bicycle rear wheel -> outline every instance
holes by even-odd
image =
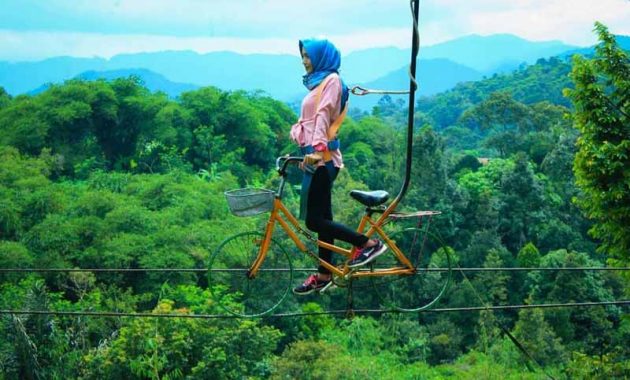
[[[210,258],[208,276],[209,287],[214,300],[226,311],[237,316],[248,317],[261,316],[270,313],[277,308],[287,295],[292,283],[292,267],[290,257],[280,244],[272,240],[265,259],[255,277],[250,278],[249,269],[257,257],[260,246],[264,238],[264,234],[257,232],[244,232],[231,237],[222,242],[218,248]]]
[[[444,246],[438,237],[424,230],[417,228],[405,228],[390,234],[389,237],[416,268],[416,274],[375,276],[371,277],[373,287],[381,302],[381,306],[385,308],[411,312],[427,309],[436,303],[447,290],[451,280],[451,261],[448,248]],[[391,248],[370,266],[370,270],[375,272],[389,268],[402,268],[403,266],[395,256]]]

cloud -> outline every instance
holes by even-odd
[[[546,0],[479,0],[475,1],[461,0],[434,0],[432,5],[452,9],[452,13],[430,21],[431,24],[441,24],[445,27],[441,29],[448,33],[451,25],[457,25],[457,30],[466,33],[486,34],[505,33],[515,34],[529,40],[547,40],[556,39],[568,43],[579,45],[588,45],[594,43],[596,38],[592,32],[594,21],[600,21],[607,25],[614,34],[630,35],[630,2],[626,0]],[[450,21],[444,19],[449,17]]]
[[[0,60],[30,60],[59,55],[110,57],[115,54],[145,51],[174,50],[193,50],[201,53],[218,50],[231,50],[243,53],[295,53],[295,43],[298,39],[325,34],[338,44],[342,52],[382,46],[409,47],[411,22],[409,2],[405,0],[324,0],[312,1],[278,0],[4,0],[0,11]],[[472,0],[422,0],[420,8],[421,45],[425,46],[472,34],[510,33],[532,40],[557,40],[581,46],[594,44],[593,23],[597,20],[607,25],[613,33],[630,35],[630,0]]]
[[[200,53],[227,50],[243,53],[286,53],[295,48],[296,43],[289,44],[289,40],[279,39],[208,38],[204,37],[185,37],[150,35],[115,35],[92,33],[51,32],[24,32],[0,30],[0,59],[16,61],[23,60],[36,60],[54,56],[97,57],[109,58],[116,54],[173,50],[193,50]]]
[[[283,0],[119,0],[3,0],[4,4],[0,9],[0,17],[3,21],[3,28],[12,30],[43,29],[95,33],[141,34],[190,36],[239,37],[252,38],[258,36],[281,38],[291,35],[314,35],[318,33],[344,33],[353,32],[364,28],[379,27],[387,28],[405,25],[408,20],[408,7],[405,1],[371,0],[329,0],[307,1]]]

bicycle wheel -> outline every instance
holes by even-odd
[[[264,234],[257,232],[245,232],[231,237],[222,242],[214,254],[210,257],[208,276],[210,290],[214,300],[224,309],[231,314],[244,317],[253,317],[265,315],[277,308],[287,295],[292,283],[292,267],[289,255],[278,243],[272,240],[265,259],[255,277],[250,278],[248,274],[250,267],[258,255],[259,248],[264,238]]]
[[[404,311],[419,311],[429,308],[438,301],[448,288],[451,276],[451,262],[448,250],[436,236],[419,228],[406,228],[390,234],[389,237],[416,268],[416,274],[374,276],[370,278],[383,308]],[[403,266],[395,256],[391,248],[387,252],[379,257],[370,268],[371,271],[377,271],[389,268],[402,268]]]

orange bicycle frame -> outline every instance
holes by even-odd
[[[296,231],[300,232],[315,242],[319,246],[342,255],[349,260],[357,248],[348,249],[312,238],[300,225],[298,221],[277,196],[274,200],[274,206],[272,210],[265,229],[264,238],[261,243],[258,255],[249,270],[249,278],[255,277],[266,257],[276,223],[280,225],[298,249],[304,253],[309,254],[310,252],[305,243],[301,240]],[[389,237],[381,227],[388,221],[389,216],[396,207],[397,202],[393,202],[382,214],[377,221],[373,220],[368,212],[363,215],[357,229],[360,234],[370,225],[365,235],[369,237],[375,234],[379,235],[391,250],[402,266],[374,271],[353,271],[345,265],[338,267],[318,258],[319,264],[329,270],[333,275],[342,277],[350,274],[351,277],[398,275],[415,273],[415,268],[411,262]]]

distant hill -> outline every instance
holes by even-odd
[[[57,57],[35,62],[18,62],[14,63],[6,62],[0,62],[0,86],[4,87],[9,94],[16,95],[26,93],[34,90],[39,87],[48,83],[59,83],[65,80],[73,78],[83,72],[91,70],[103,71],[107,69],[108,60],[100,58]]]
[[[232,52],[215,52],[204,54],[200,54],[190,51],[168,51],[165,52],[117,55],[111,59],[108,65],[109,69],[120,69],[132,67],[144,68],[163,75],[168,79],[175,82],[195,84],[201,86],[213,85],[224,90],[263,90],[278,99],[284,100],[293,98],[303,92],[303,86],[300,79],[303,73],[300,57],[289,55],[255,54],[244,55]]]
[[[556,57],[549,59],[540,59],[536,63],[505,74],[498,74],[473,82],[459,83],[451,89],[432,96],[422,96],[418,98],[416,110],[425,114],[433,121],[433,125],[439,130],[454,125],[462,113],[468,108],[478,104],[493,92],[504,91],[511,93],[514,99],[527,105],[542,102],[546,102],[571,108],[572,104],[563,94],[563,89],[572,87],[573,83],[569,77],[572,65],[565,60]],[[448,107],[449,113],[445,111]]]
[[[160,52],[116,55],[110,59],[59,57],[36,62],[0,62],[0,85],[13,95],[31,92],[48,83],[59,83],[88,71],[103,72],[143,69],[163,76],[165,80],[175,83],[186,83],[197,86],[213,85],[224,90],[263,90],[273,97],[285,101],[296,101],[306,92],[301,82],[303,71],[299,56],[293,55],[251,54],[246,55],[229,52],[215,52],[204,54],[188,51],[165,51]],[[537,59],[549,57],[576,48],[556,41],[542,42],[532,42],[510,35],[493,35],[489,36],[469,36],[430,46],[421,46],[419,58],[425,60],[444,59],[461,66],[459,70],[447,65],[443,67],[421,67],[419,73],[425,86],[431,92],[436,88],[445,89],[461,80],[473,80],[478,73],[489,75],[498,72],[509,72],[524,62],[533,64]],[[390,47],[369,49],[353,52],[343,57],[341,72],[348,85],[359,84],[370,87],[375,82],[384,84],[395,83],[394,72],[409,64],[410,50]],[[473,70],[466,73],[463,66]]]
[[[410,57],[410,49],[389,48],[375,48],[353,52],[344,57],[342,61],[341,73],[348,84],[368,83],[386,75],[389,73],[398,69],[404,65],[409,65]]]
[[[569,57],[575,54],[581,54],[579,55],[589,56],[593,55],[595,51],[595,47],[589,47],[587,48],[573,49],[565,52],[560,55],[562,57]],[[623,49],[630,52],[630,36],[626,36],[616,35],[615,38],[618,45]]]
[[[158,91],[165,92],[168,96],[173,98],[178,96],[183,92],[197,89],[200,86],[184,83],[178,83],[170,81],[161,75],[146,69],[120,69],[122,70],[100,71],[87,71],[77,76],[77,78],[88,80],[92,80],[103,79],[110,80],[132,76],[137,76],[142,80],[147,88],[153,92]]]
[[[200,86],[182,83],[177,83],[170,81],[161,75],[145,69],[124,69],[122,70],[98,71],[87,71],[76,76],[75,79],[94,80],[102,79],[109,80],[113,80],[119,78],[126,78],[131,76],[135,76],[141,79],[145,86],[152,92],[160,91],[166,93],[169,97],[174,98],[178,96],[183,92],[197,89]],[[44,84],[36,89],[28,92],[29,95],[35,95],[45,91],[51,84]]]
[[[577,46],[567,45],[559,41],[553,41],[535,42],[526,40],[510,34],[499,34],[488,36],[471,35],[421,49],[420,54],[424,58],[447,58],[457,63],[468,66],[476,70],[489,74],[495,73],[499,68],[503,71],[515,68],[521,63],[533,63],[540,58],[546,58],[560,54],[568,50],[575,50]]]

